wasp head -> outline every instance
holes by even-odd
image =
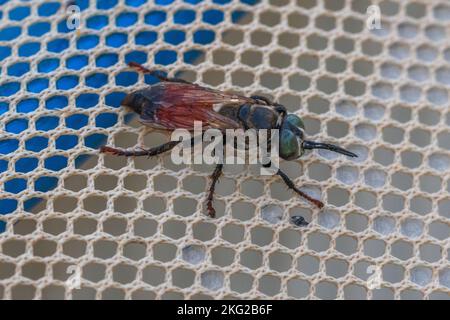
[[[293,114],[288,114],[284,118],[280,128],[279,145],[279,153],[281,158],[287,160],[293,160],[302,156],[305,150],[312,149],[324,149],[332,151],[352,157],[357,157],[357,155],[338,146],[330,144],[304,140],[304,124],[301,118]]]

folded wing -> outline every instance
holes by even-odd
[[[147,98],[151,101],[152,107],[148,112],[144,111],[141,115],[141,122],[150,126],[168,130],[181,129],[194,130],[194,121],[201,121],[204,129],[214,128],[219,130],[242,128],[241,124],[235,120],[218,112],[223,106],[240,108],[238,107],[245,103],[254,103],[253,99],[244,97],[239,95],[231,94],[211,89],[188,83],[176,83],[164,82],[151,87],[145,94]]]

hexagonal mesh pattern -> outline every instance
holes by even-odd
[[[369,30],[366,25],[368,1],[320,0],[216,1],[126,0],[76,1],[81,9],[81,26],[75,31],[67,30],[65,8],[57,2],[0,0],[0,116],[2,128],[0,143],[0,297],[5,299],[26,298],[108,299],[237,298],[404,299],[448,299],[450,290],[449,246],[450,218],[450,122],[449,101],[450,75],[450,4],[445,1],[373,1],[381,10],[381,29]],[[255,167],[227,166],[216,195],[217,219],[209,219],[204,213],[205,191],[211,166],[174,166],[168,157],[126,159],[98,154],[96,149],[105,143],[126,148],[157,145],[169,137],[144,129],[119,106],[124,94],[155,81],[125,67],[130,60],[155,66],[197,83],[247,94],[263,94],[279,102],[305,119],[307,133],[312,139],[338,143],[359,154],[355,161],[329,152],[311,152],[299,161],[281,163],[284,170],[305,190],[326,202],[324,210],[316,210],[290,192],[277,177],[260,177]],[[311,222],[307,228],[297,228],[289,223],[289,215],[301,215]],[[69,287],[71,265],[79,267],[80,288]],[[371,287],[369,266],[379,268],[380,287]]]

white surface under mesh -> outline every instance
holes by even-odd
[[[170,299],[174,298],[315,299],[448,299],[450,291],[449,244],[450,220],[450,116],[449,107],[450,67],[450,4],[446,1],[372,1],[380,5],[382,29],[370,31],[366,27],[366,9],[370,1],[273,0],[249,5],[236,1],[156,4],[152,1],[120,1],[106,10],[97,9],[94,1],[81,14],[81,28],[62,36],[70,42],[68,49],[60,53],[47,52],[44,45],[32,58],[19,57],[19,46],[34,40],[44,44],[61,37],[57,26],[65,14],[62,8],[51,18],[38,15],[38,7],[46,1],[31,1],[31,13],[23,22],[12,21],[7,13],[25,3],[17,0],[2,3],[0,26],[21,26],[23,33],[13,41],[0,41],[0,45],[12,47],[12,54],[1,62],[1,84],[20,80],[21,90],[0,99],[9,103],[9,111],[0,116],[4,137],[20,140],[17,151],[0,156],[9,162],[8,170],[0,174],[0,185],[14,178],[27,178],[27,186],[19,193],[2,192],[1,199],[12,198],[19,200],[16,211],[0,216],[7,230],[0,234],[0,298],[67,298]],[[228,166],[217,188],[215,205],[219,217],[212,219],[204,215],[205,192],[212,166],[174,166],[168,157],[125,159],[102,154],[84,145],[83,139],[95,133],[106,134],[107,144],[125,148],[156,145],[169,138],[141,127],[135,120],[125,124],[125,110],[108,106],[104,97],[117,90],[128,92],[145,86],[142,74],[136,85],[120,86],[115,79],[122,71],[134,72],[126,67],[126,55],[133,50],[147,52],[147,66],[152,66],[157,53],[164,49],[178,52],[176,62],[161,68],[197,83],[251,95],[261,93],[285,105],[291,111],[304,118],[308,136],[313,140],[337,143],[360,155],[355,161],[329,152],[311,152],[299,161],[283,162],[282,167],[304,190],[327,203],[320,211],[287,190],[278,177],[261,177],[255,168]],[[37,169],[27,173],[16,173],[13,163],[32,155],[40,160]],[[45,114],[60,118],[60,125],[48,131],[36,131],[34,123]],[[78,145],[64,152],[54,144],[61,133],[80,136]],[[24,142],[37,135],[49,138],[48,147],[38,153],[27,150]],[[38,193],[33,182],[46,175],[59,177],[55,189]],[[39,108],[25,115],[15,111],[19,101],[31,96],[39,99]],[[98,104],[88,110],[77,107],[76,97],[87,92],[98,94]],[[27,28],[40,20],[51,22],[51,29],[39,39],[26,33]],[[69,290],[67,267],[77,265],[82,272],[80,289]],[[89,65],[78,71],[70,70],[63,61],[80,54],[89,56]],[[68,98],[67,108],[48,110],[44,102],[56,92]],[[88,124],[79,129],[67,128],[63,119],[79,113],[89,116]],[[27,92],[27,84],[38,75],[49,80],[49,87],[38,94]],[[57,89],[56,81],[66,74],[77,74],[79,85],[70,90]],[[6,124],[17,118],[28,118],[29,127],[19,134],[7,132]],[[9,65],[28,60],[31,71],[18,78],[7,73]],[[56,171],[47,168],[44,159],[60,154],[68,159],[67,166]],[[59,67],[49,73],[40,72],[38,62],[51,56],[62,60]],[[86,35],[97,35],[100,43],[88,51],[77,48],[77,40]],[[103,113],[118,113],[118,123],[101,129],[95,119]],[[127,44],[115,49],[105,41],[113,32],[128,34]],[[128,27],[118,27],[115,19],[125,12],[137,13],[137,23]],[[136,44],[135,37],[141,31],[155,31],[158,39],[150,45]],[[176,29],[185,32],[185,40],[176,46],[165,41],[165,32]],[[107,74],[107,83],[95,90],[86,81],[95,71]],[[179,10],[195,10],[195,20],[184,25],[173,21]],[[96,58],[110,52],[118,54],[118,62],[106,68],[99,67]],[[195,32],[200,29],[212,30],[216,37],[208,44],[196,43]],[[87,21],[98,14],[110,18],[100,31],[87,27]],[[224,20],[214,25],[205,21],[205,12],[212,8],[224,13]],[[371,288],[367,268],[372,265],[381,272],[380,288]],[[147,23],[148,11],[166,12],[166,21],[156,26]],[[304,229],[290,225],[289,215],[303,215],[311,224]],[[202,53],[193,64],[184,62],[183,53],[194,48]],[[23,203],[32,196],[45,199],[27,212]],[[93,155],[81,165],[76,160],[81,154]]]

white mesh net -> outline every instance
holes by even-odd
[[[449,1],[277,0],[259,2],[237,1],[104,0],[75,2],[81,7],[80,27],[71,33],[66,27],[67,9],[52,1],[0,0],[0,117],[2,125],[1,151],[0,248],[0,296],[4,299],[32,298],[101,299],[193,299],[197,298],[292,299],[448,299],[450,291],[449,244],[450,220],[450,114],[449,109],[450,63],[450,7]],[[145,129],[118,107],[123,94],[145,86],[144,77],[126,67],[128,60],[157,66],[185,79],[224,90],[269,96],[305,119],[307,135],[313,140],[337,143],[360,155],[355,161],[329,152],[311,152],[299,161],[283,162],[282,167],[302,189],[326,202],[324,210],[317,210],[287,190],[278,177],[261,177],[258,170],[244,166],[227,166],[217,189],[215,205],[219,216],[215,219],[206,217],[203,209],[211,166],[174,166],[169,156],[129,159],[98,154],[96,148],[104,143],[124,148],[158,145],[169,137]],[[380,5],[381,29],[369,30],[366,26],[368,5]],[[307,228],[298,228],[289,223],[289,215],[301,215],[311,222]]]

